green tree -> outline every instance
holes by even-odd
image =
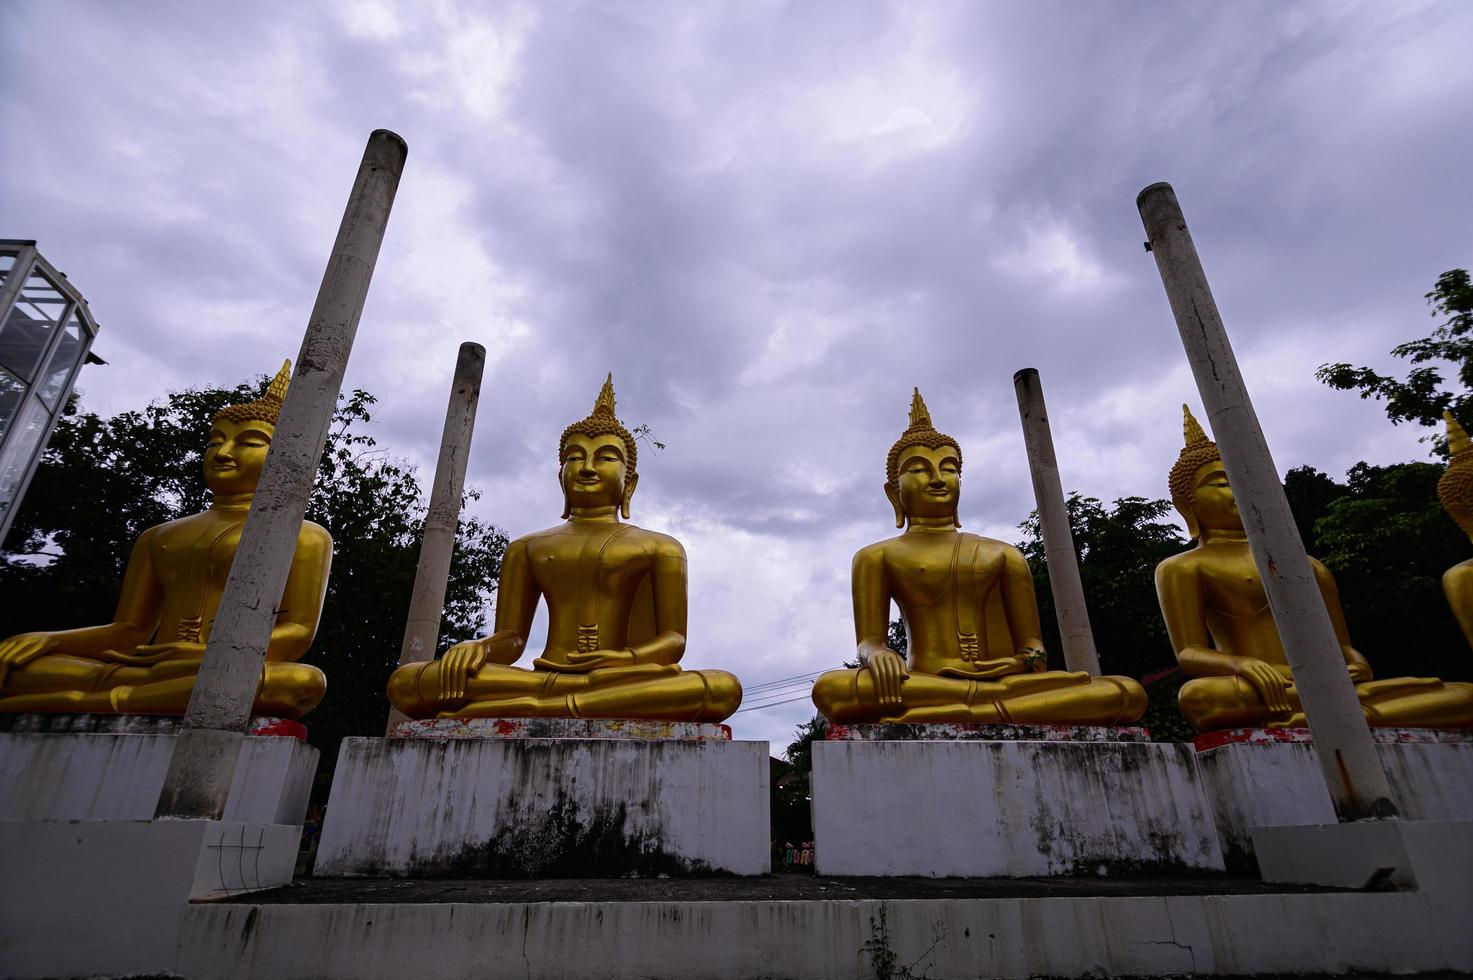
[[[1414,366],[1402,380],[1365,367],[1352,367],[1349,363],[1322,364],[1315,377],[1334,388],[1359,391],[1361,398],[1384,399],[1387,416],[1395,425],[1405,421],[1440,429],[1442,412],[1449,409],[1461,420],[1473,399],[1473,321],[1473,283],[1466,269],[1453,269],[1441,274],[1432,290],[1425,294],[1434,318],[1446,318],[1429,336],[1398,345],[1390,353],[1395,357],[1408,360]],[[1444,388],[1443,370],[1436,362],[1451,364],[1457,388]],[[1446,454],[1443,436],[1428,436],[1441,456]]]
[[[106,418],[71,407],[56,429],[0,555],[0,637],[35,629],[61,629],[109,621],[113,615],[119,582],[134,540],[150,526],[202,510],[209,501],[199,469],[208,421],[224,405],[249,401],[264,392],[265,381],[228,388],[177,391],[144,409]],[[329,784],[339,741],[346,735],[380,735],[387,718],[386,682],[397,661],[415,570],[426,507],[413,469],[379,449],[369,432],[374,396],[358,389],[339,398],[306,516],[333,534],[334,558],[322,620],[306,662],[319,666],[329,678],[326,698],[304,721],[323,756],[318,778],[319,798]],[[498,529],[478,518],[461,518],[438,646],[483,633],[507,538]]]
[[[812,769],[811,758],[812,742],[824,740],[828,729],[828,720],[816,712],[809,721],[802,723],[795,729],[792,740],[784,751],[784,758],[801,777],[805,784]]]
[[[1172,511],[1169,501],[1130,497],[1118,499],[1107,509],[1098,498],[1086,497],[1075,491],[1068,496],[1067,507],[1094,639],[1103,671],[1137,677],[1174,665],[1174,657],[1157,604],[1153,573],[1158,562],[1183,550],[1188,544],[1177,526],[1164,518]],[[1037,512],[1019,525],[1025,536],[1019,545],[1033,573],[1044,637],[1053,668],[1063,668],[1062,649]]]
[[[1443,571],[1467,557],[1468,540],[1442,508],[1435,491],[1444,467],[1422,461],[1375,467],[1362,462],[1349,469],[1344,485],[1305,467],[1290,472],[1285,486],[1299,522],[1312,519],[1312,532],[1304,538],[1307,551],[1322,561],[1335,577],[1353,645],[1366,655],[1378,677],[1409,675],[1464,679],[1472,676],[1467,647],[1440,588]]]
[[[1158,741],[1187,741],[1194,733],[1177,708],[1176,693],[1185,678],[1175,666],[1175,657],[1160,614],[1154,586],[1154,569],[1162,560],[1185,549],[1188,544],[1178,527],[1166,518],[1172,512],[1169,500],[1132,497],[1117,499],[1110,508],[1076,491],[1066,501],[1091,627],[1103,671],[1141,679],[1149,696],[1148,709],[1141,721]],[[1032,569],[1046,648],[1050,654],[1050,668],[1063,668],[1062,646],[1037,511],[1020,525],[1026,536],[1019,546]]]

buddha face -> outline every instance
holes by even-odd
[[[901,515],[912,519],[953,518],[957,511],[959,496],[960,453],[956,447],[947,444],[934,449],[919,445],[906,447],[901,451],[897,474],[898,491],[887,486],[887,492],[897,509],[897,522]]]
[[[1200,530],[1243,530],[1242,520],[1224,468],[1220,461],[1214,461],[1198,469],[1194,485],[1193,500],[1193,510]]]
[[[263,421],[249,420],[239,422],[219,420],[212,426],[202,460],[205,481],[208,488],[217,495],[249,493],[255,490],[274,434],[274,425]]]
[[[626,479],[626,460],[623,440],[617,434],[591,436],[575,434],[568,438],[563,456],[560,477],[567,507],[581,509],[623,506],[627,517],[628,498],[632,495],[635,479]]]

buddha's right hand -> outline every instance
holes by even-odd
[[[892,650],[884,649],[870,654],[867,667],[871,674],[878,703],[881,707],[900,706],[904,703],[901,696],[901,687],[908,673],[904,658]]]
[[[487,661],[488,640],[473,640],[456,644],[449,649],[440,660],[440,666],[437,672],[441,699],[465,699],[468,678],[481,669]]]
[[[1291,681],[1265,661],[1254,658],[1244,658],[1237,667],[1237,673],[1257,691],[1270,712],[1281,715],[1292,714],[1295,709],[1288,696]]]
[[[53,634],[42,632],[34,632],[15,635],[0,642],[0,686],[3,686],[12,670],[23,666],[57,648],[57,642]]]

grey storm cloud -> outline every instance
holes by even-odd
[[[855,548],[891,532],[882,465],[916,384],[967,453],[962,512],[969,528],[1013,539],[1032,505],[1010,377],[1025,365],[1042,371],[1066,485],[1103,498],[1165,495],[1165,472],[1180,445],[1179,403],[1197,400],[1133,204],[1140,187],[1163,178],[1176,184],[1281,468],[1307,463],[1337,474],[1361,458],[1380,463],[1423,455],[1414,431],[1389,426],[1376,406],[1316,384],[1313,369],[1328,359],[1387,364],[1386,350],[1429,326],[1421,297],[1440,271],[1469,263],[1473,69],[1465,51],[1473,10],[1459,3],[1359,4],[503,4],[119,4],[25,1],[10,5],[0,47],[1,235],[33,238],[86,294],[103,327],[97,349],[111,364],[83,373],[84,405],[117,412],[188,384],[229,383],[270,369],[296,350],[364,137],[377,126],[401,132],[411,152],[346,382],[376,393],[379,444],[429,470],[457,343],[474,338],[490,350],[470,476],[483,514],[517,535],[557,520],[554,445],[562,426],[587,412],[605,371],[614,371],[621,415],[669,445],[645,451],[634,519],[680,536],[692,556],[692,665],[728,666],[751,684],[835,665],[852,650],[847,572]],[[781,742],[809,708],[802,701],[737,717],[738,734]]]

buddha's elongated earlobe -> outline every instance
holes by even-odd
[[[558,472],[558,480],[563,499],[564,507],[560,518],[566,520],[571,517],[571,503],[566,488],[563,483],[561,467]]]
[[[887,483],[884,487],[885,493],[892,505],[894,511],[897,528],[905,528],[905,515],[902,507],[898,489]]]
[[[622,518],[626,520],[630,518],[630,502],[635,490],[638,480],[638,474],[630,474],[626,479],[622,498],[620,511]]]
[[[953,520],[954,526],[958,529],[962,527],[962,523],[959,518],[959,510],[953,512]]]

